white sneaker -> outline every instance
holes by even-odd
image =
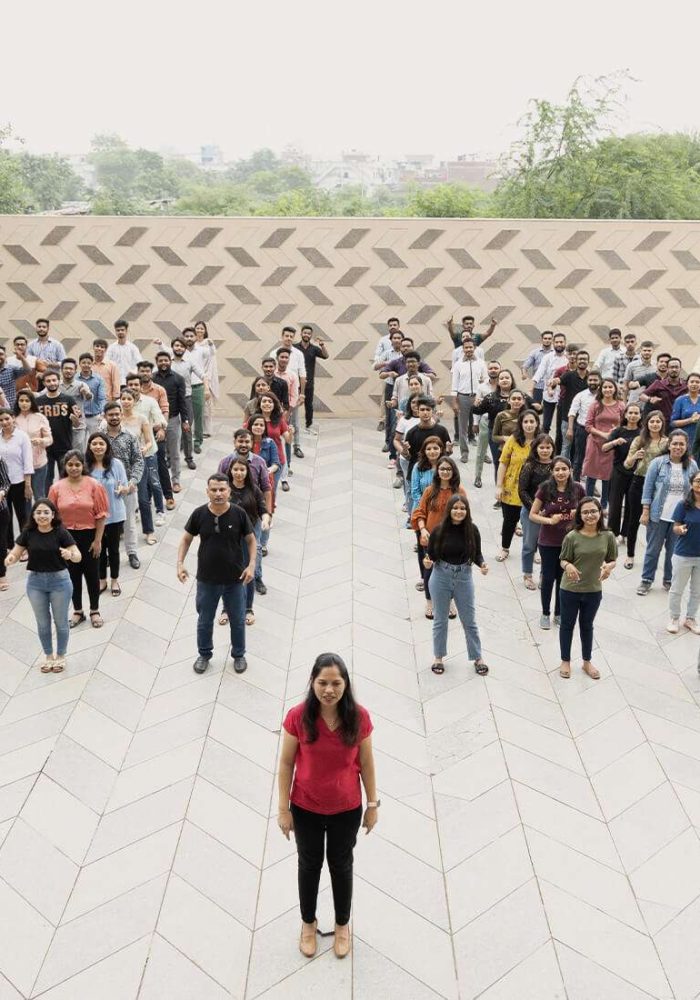
[[[315,427],[311,426],[306,428],[305,429],[307,434],[314,436],[318,436],[318,432]]]
[[[684,623],[684,627],[691,631],[693,634],[700,635],[700,626],[695,619],[687,618]]]
[[[154,525],[159,527],[165,525],[165,517],[163,513],[156,513]]]
[[[669,622],[666,627],[667,632],[673,634],[677,634],[679,631],[679,618],[671,618]]]

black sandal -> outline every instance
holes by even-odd
[[[74,612],[71,620],[69,624],[69,628],[72,629],[76,627],[80,624],[86,622],[86,617],[85,613],[81,611],[82,612]]]
[[[448,617],[451,621],[452,620],[456,619],[457,615],[457,611],[451,611],[448,613]]]
[[[430,620],[434,620],[434,616],[433,612],[426,611],[425,614],[425,618]]]
[[[489,670],[488,666],[485,662],[481,661],[481,662],[475,664],[475,670],[478,675],[484,675],[488,674]]]
[[[444,665],[441,663],[434,662],[431,667],[432,672],[438,675],[444,674],[445,670]]]
[[[116,582],[113,582],[111,588],[111,596],[116,597],[120,596],[122,592],[121,589],[120,584]]]

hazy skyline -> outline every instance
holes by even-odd
[[[293,143],[314,156],[331,156],[350,148],[386,155],[429,152],[442,159],[462,153],[500,154],[514,137],[514,126],[532,96],[561,102],[577,74],[595,76],[626,68],[638,82],[629,84],[629,100],[618,130],[695,130],[700,124],[690,73],[700,20],[698,6],[673,0],[662,7],[663,19],[640,21],[638,5],[590,0],[577,23],[567,23],[572,5],[536,0],[532,3],[473,6],[451,0],[436,0],[413,15],[399,0],[355,0],[351,8],[337,9],[319,0],[303,0],[294,6],[275,0],[247,9],[219,0],[202,0],[184,14],[162,0],[123,0],[119,6],[101,8],[84,0],[67,0],[59,6],[42,1],[14,9],[7,21],[14,44],[4,45],[0,82],[5,97],[0,123],[10,121],[30,152],[85,152],[95,132],[116,132],[132,145],[195,152],[203,143],[216,142],[229,160],[242,157],[265,145],[277,149]]]

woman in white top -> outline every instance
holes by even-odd
[[[212,430],[213,411],[218,402],[219,392],[219,386],[218,365],[215,345],[209,337],[206,322],[198,321],[194,327],[197,340],[204,366],[205,399],[204,406],[204,437],[211,437]]]

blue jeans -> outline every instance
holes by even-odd
[[[197,581],[196,600],[196,608],[198,616],[197,631],[197,643],[199,655],[208,659],[213,656],[213,626],[220,599],[224,610],[228,614],[231,638],[231,656],[236,657],[245,655],[245,611],[246,597],[245,588],[240,581],[221,584]]]
[[[646,530],[646,537],[647,543],[642,572],[642,581],[653,583],[655,576],[661,552],[665,545],[665,555],[663,577],[663,582],[671,582],[673,577],[672,566],[672,560],[676,537],[673,532],[673,521],[653,521],[649,520]]]
[[[560,653],[562,661],[569,662],[571,658],[571,648],[575,623],[578,616],[582,650],[582,659],[586,661],[591,660],[593,640],[593,623],[602,599],[602,591],[578,593],[562,589],[560,593],[561,611],[560,636]]]
[[[48,656],[53,653],[52,619],[56,629],[56,651],[58,656],[64,656],[67,651],[69,635],[68,611],[73,589],[68,569],[54,572],[27,572],[26,592],[36,619],[39,638],[44,654]]]
[[[609,481],[601,480],[602,488],[601,505],[604,509],[608,507],[609,487]],[[593,496],[597,480],[593,477],[587,476],[585,482],[585,492],[586,496]]]
[[[151,501],[152,496],[155,502],[156,512],[164,513],[164,502],[163,493],[158,473],[157,454],[144,458],[144,470],[138,486],[138,500],[142,529],[145,535],[153,534],[154,528]]]
[[[448,618],[450,600],[454,599],[465,636],[469,660],[479,660],[482,654],[478,629],[476,622],[475,595],[471,564],[455,565],[440,561],[433,564],[430,582],[430,591],[433,604],[433,649],[435,657],[440,658],[445,657],[447,648]]]
[[[520,522],[523,534],[522,541],[521,561],[522,571],[524,575],[531,575],[533,571],[535,553],[537,549],[540,525],[530,520],[529,515],[529,510],[523,506],[520,515]]]
[[[562,440],[561,453],[562,457],[570,458],[572,446],[573,442],[567,439],[568,423],[568,419],[560,422]]]
[[[262,582],[262,544],[267,544],[269,537],[269,530],[263,533],[262,526],[262,521],[258,520],[254,526],[254,531],[256,542],[256,563],[254,580]],[[248,561],[248,552],[247,545],[244,541],[244,549],[243,553],[246,566]],[[252,608],[252,597],[248,607]],[[250,585],[253,589],[254,594],[254,584],[252,581]],[[265,541],[263,542],[263,535],[265,535]]]
[[[48,467],[48,463],[34,471],[31,481],[34,501],[46,497],[46,482]],[[28,504],[29,509],[32,504]]]

